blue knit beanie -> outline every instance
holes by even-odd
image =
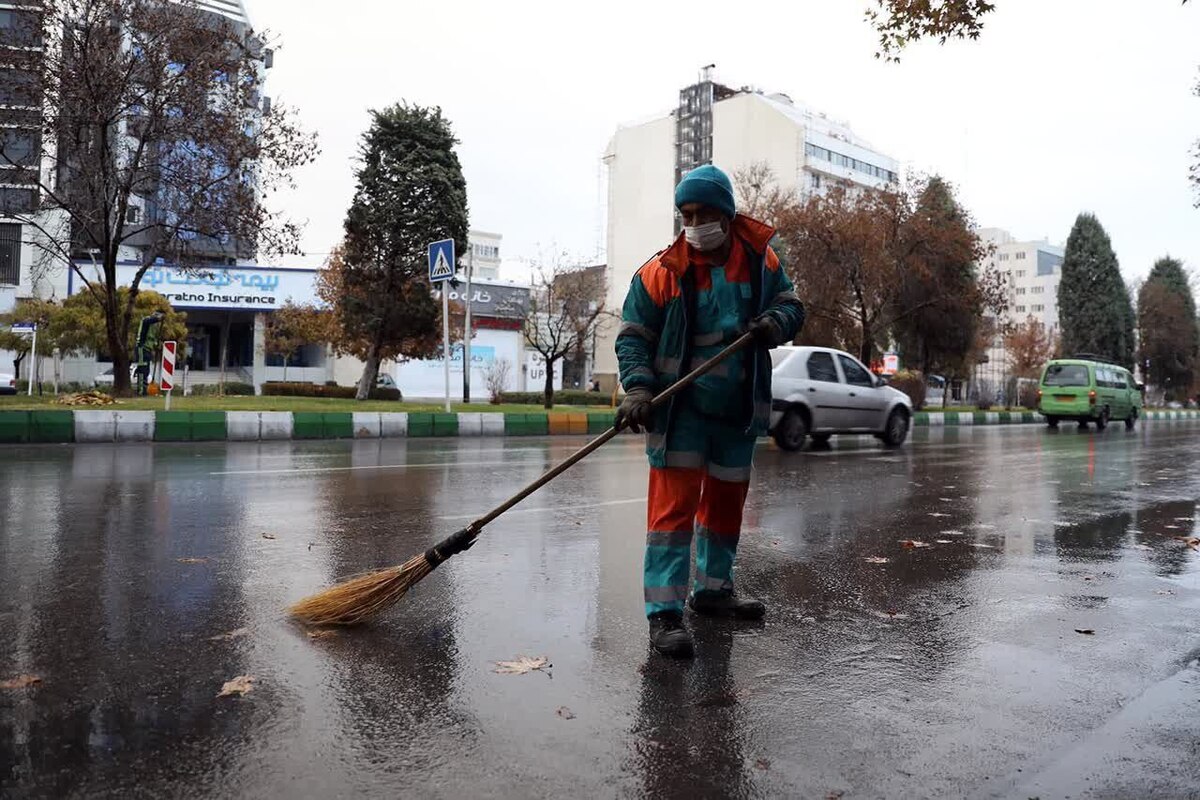
[[[732,184],[725,172],[713,165],[704,165],[690,171],[676,187],[674,199],[677,208],[690,203],[697,203],[714,208],[732,219],[736,213],[736,204]]]

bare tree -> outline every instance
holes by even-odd
[[[546,365],[544,392],[544,408],[553,408],[554,390],[553,385],[555,364],[566,355],[588,349],[602,326],[608,319],[605,306],[606,294],[606,270],[605,266],[581,267],[564,266],[561,255],[552,266],[542,263],[535,264],[531,281],[530,303],[523,330],[526,343],[541,355]]]
[[[489,399],[492,404],[500,404],[503,393],[507,386],[512,369],[512,364],[508,359],[493,359],[486,370],[485,375],[486,384],[489,392]]]
[[[159,258],[184,269],[201,270],[253,256],[258,250],[295,253],[299,227],[271,213],[264,202],[270,192],[290,185],[290,171],[316,157],[315,138],[301,130],[291,113],[277,105],[268,112],[259,91],[269,51],[262,38],[243,25],[200,8],[194,0],[42,0],[25,8],[22,57],[4,56],[12,69],[8,106],[24,109],[22,132],[0,139],[0,165],[17,166],[29,189],[0,195],[0,214],[14,217],[35,231],[30,242],[40,255],[67,267],[105,310],[107,350],[114,362],[114,392],[130,392],[127,341],[140,281]],[[136,251],[139,264],[123,297],[118,294],[117,263]]]
[[[758,161],[734,171],[733,177],[739,210],[746,215],[774,226],[778,225],[783,218],[798,208],[801,202],[799,195],[795,190],[783,188],[778,182],[770,165],[764,161]]]

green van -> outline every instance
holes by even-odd
[[[1055,359],[1046,366],[1039,385],[1038,396],[1038,409],[1052,429],[1062,420],[1076,421],[1084,428],[1090,422],[1094,422],[1098,430],[1103,430],[1110,421],[1124,421],[1126,429],[1133,429],[1141,413],[1142,401],[1141,388],[1129,371],[1119,365],[1089,357],[1078,357],[1067,359]]]

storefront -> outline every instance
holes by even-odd
[[[214,267],[197,273],[161,265],[148,269],[141,278],[140,289],[161,293],[174,308],[187,314],[188,339],[183,368],[185,386],[214,383],[220,380],[223,355],[225,360],[225,380],[251,383],[257,387],[267,380],[283,380],[284,366],[280,358],[267,355],[263,347],[267,319],[272,312],[286,304],[317,304],[315,288],[316,270],[252,266]],[[303,348],[287,365],[287,379],[324,382],[333,369],[325,346],[316,345]],[[130,285],[140,267],[135,263],[124,263],[117,266],[118,284]],[[67,291],[73,295],[83,286],[76,275],[69,274]],[[79,269],[86,274],[95,268],[90,264],[78,264]],[[97,363],[93,367],[98,373],[104,367]]]
[[[522,329],[529,305],[529,288],[501,282],[476,283],[471,288],[472,329],[470,377],[472,398],[485,402],[488,396],[488,377],[500,371],[505,373],[504,391],[523,391],[526,385],[529,367]],[[409,361],[395,366],[394,378],[406,398],[441,398],[444,394],[444,379],[443,358]],[[450,363],[451,375],[451,397],[462,398],[464,349],[460,343],[453,346]],[[450,289],[450,301],[466,303],[467,297],[465,285]]]

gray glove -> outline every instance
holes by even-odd
[[[649,430],[653,423],[653,408],[651,404],[654,394],[647,388],[634,388],[628,392],[617,410],[615,418],[615,427],[619,430],[626,428],[635,433],[640,433],[644,429]]]
[[[772,314],[764,313],[750,322],[747,330],[754,334],[756,341],[761,345],[771,348],[777,347],[784,343],[784,336],[782,328]]]

